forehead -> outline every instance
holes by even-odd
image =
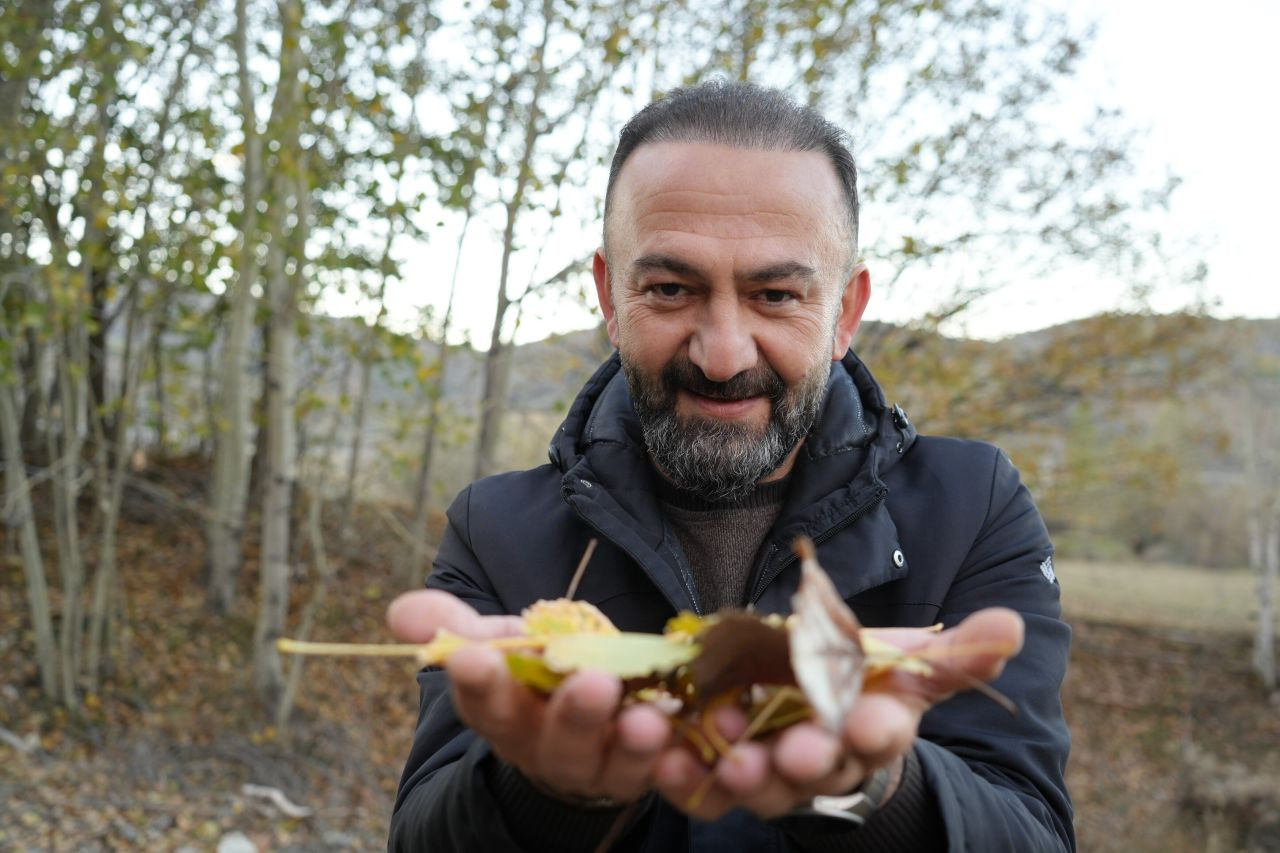
[[[842,221],[845,201],[833,166],[822,152],[743,149],[708,143],[666,142],[643,145],[632,154],[618,176],[610,216],[610,230],[624,229],[636,236],[658,232],[682,232],[729,240],[825,234]]]

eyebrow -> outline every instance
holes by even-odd
[[[742,280],[752,284],[762,284],[793,279],[799,279],[807,282],[816,279],[816,271],[811,267],[795,261],[785,261],[752,270],[742,276]],[[705,279],[703,272],[695,266],[670,255],[657,253],[642,256],[633,262],[633,269],[637,271],[662,271],[697,279]]]
[[[814,269],[798,262],[791,261],[774,264],[748,272],[745,277],[746,281],[753,284],[760,284],[793,279],[799,279],[805,281],[811,281],[817,276]]]
[[[671,256],[662,254],[649,254],[636,259],[633,263],[633,269],[637,271],[662,271],[699,279],[704,277],[699,269],[688,263]]]

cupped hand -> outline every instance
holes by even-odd
[[[993,680],[1022,645],[1023,623],[1018,613],[999,607],[977,612],[950,630],[935,632],[922,629],[875,630],[876,637],[908,653],[937,664],[929,677],[897,670],[871,682],[845,718],[838,736],[810,723],[797,724],[766,740],[738,743],[711,768],[705,767],[687,748],[677,747],[664,751],[654,772],[657,789],[675,806],[701,819],[711,820],[741,806],[764,818],[777,817],[821,794],[836,795],[850,793],[880,766],[898,767],[915,740],[922,715],[935,704],[978,681]],[[739,710],[720,709],[713,720],[725,738],[732,742],[742,734],[748,722]],[[1005,713],[993,704],[992,713]]]
[[[652,767],[672,736],[668,720],[653,707],[641,704],[621,707],[622,684],[613,674],[586,670],[569,677],[548,698],[513,680],[500,651],[475,645],[454,653],[444,664],[453,685],[453,700],[460,717],[478,734],[487,740],[496,754],[555,795],[592,799],[605,797],[621,802],[636,800],[652,789]],[[441,591],[427,590],[401,594],[388,609],[388,625],[399,640],[427,643],[441,628],[476,641],[520,634],[521,620],[513,616],[483,616],[457,598]]]

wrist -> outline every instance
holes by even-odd
[[[896,790],[902,775],[902,759],[898,758],[890,764],[875,770],[869,775],[850,793],[838,796],[819,795],[800,805],[777,820],[784,829],[825,832],[840,832],[855,829],[863,825],[885,804]]]
[[[890,774],[887,785],[883,796],[877,805],[877,808],[884,808],[897,792],[901,784],[905,767],[905,756],[899,755],[887,768]]]
[[[587,796],[561,791],[534,777],[524,773],[516,768],[532,788],[540,793],[561,803],[578,808],[590,810],[598,810],[617,809],[628,804],[624,801],[605,796]]]

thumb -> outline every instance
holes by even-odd
[[[1024,624],[1021,616],[1012,610],[1000,607],[992,607],[975,612],[953,628],[937,636],[936,644],[931,644],[924,656],[943,665],[934,681],[951,682],[939,685],[945,689],[956,690],[965,687],[964,676],[982,681],[991,681],[999,675],[1007,661],[1021,650],[1024,634]],[[953,679],[948,679],[948,672],[965,674]]]
[[[507,615],[484,616],[456,596],[439,590],[417,590],[402,594],[392,601],[387,610],[387,623],[392,634],[402,642],[425,643],[433,639],[441,629],[473,640],[487,640],[522,633],[522,621],[519,617]]]
[[[864,634],[909,653],[913,657],[933,665],[931,675],[923,676],[894,673],[887,685],[919,693],[930,702],[935,702],[957,691],[973,687],[975,682],[989,682],[999,675],[1007,661],[1019,652],[1023,642],[1024,624],[1020,614],[1007,608],[993,607],[977,611],[952,628],[937,634],[917,629],[864,629]]]

